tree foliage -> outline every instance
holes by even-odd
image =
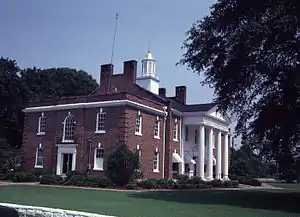
[[[107,176],[116,184],[123,186],[129,183],[129,182],[134,174],[135,170],[139,169],[139,157],[137,153],[131,150],[127,147],[126,143],[122,142],[119,142],[116,147],[116,148],[109,156],[107,163]]]
[[[78,70],[67,68],[60,68],[38,69],[36,67],[24,69],[20,69],[16,61],[8,58],[0,57],[0,134],[0,138],[3,138],[10,147],[20,147],[22,142],[22,136],[24,121],[24,115],[22,110],[27,104],[29,100],[41,100],[47,98],[54,97],[73,96],[86,95],[90,93],[98,87],[96,80],[95,80],[83,70]]]
[[[196,73],[203,74],[205,78],[201,83],[211,85],[215,90],[216,100],[221,111],[229,113],[237,117],[237,123],[236,132],[243,135],[244,142],[249,144],[278,161],[282,170],[290,167],[293,162],[292,157],[299,142],[299,134],[300,110],[299,106],[300,62],[300,2],[296,0],[269,0],[251,1],[229,0],[218,0],[211,8],[210,14],[194,24],[187,33],[187,37],[182,46],[186,51],[178,64],[183,64]]]

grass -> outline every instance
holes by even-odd
[[[166,217],[170,216],[175,217],[193,217],[197,216],[206,217],[255,217],[259,216],[268,217],[295,217],[300,215],[300,206],[298,205],[300,198],[300,192],[286,191],[281,190],[273,191],[252,190],[242,191],[233,191],[229,190],[217,191],[200,191],[148,192],[120,192],[92,190],[30,186],[4,186],[0,188],[0,201],[10,203],[51,207],[98,213],[123,217]]]
[[[275,187],[279,187],[284,189],[287,190],[300,191],[300,184],[298,183],[271,183],[269,184]]]

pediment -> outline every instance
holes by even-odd
[[[208,111],[207,110],[207,115],[217,119],[223,122],[227,122],[225,123],[229,124],[231,123],[231,121],[227,114],[223,115],[219,110],[218,112],[218,108],[219,107],[215,106],[212,108]]]

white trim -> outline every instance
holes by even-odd
[[[127,106],[132,106],[138,109],[144,110],[159,115],[163,116],[164,115],[164,111],[148,106],[129,100],[109,100],[111,101],[92,102],[82,103],[64,104],[54,105],[44,106],[30,107],[23,109],[23,112],[27,113],[34,112],[39,112],[52,111],[63,110],[81,108],[86,108],[105,107],[109,107],[124,106],[129,105]]]
[[[158,116],[155,121],[154,130],[154,138],[156,139],[160,139],[160,121]],[[157,135],[155,135],[155,127],[158,122],[157,133]]]
[[[43,148],[41,143],[40,142],[39,147],[36,148],[35,163],[34,168],[43,168],[44,162],[44,149]],[[42,149],[43,150],[42,165],[37,165],[38,151],[40,149]]]
[[[104,149],[100,144],[100,148],[98,143],[98,147],[94,149],[94,161],[93,170],[98,171],[104,171]],[[103,150],[102,165],[102,167],[96,167],[96,160],[97,150]],[[100,157],[99,159],[101,159]]]
[[[180,156],[178,153],[174,152],[172,154],[172,163],[184,163],[184,161]]]
[[[100,108],[96,115],[96,127],[95,134],[104,134],[106,132],[105,129],[106,116],[106,112],[103,112],[103,108]],[[103,126],[104,124],[104,130],[100,130],[98,129],[99,123],[99,119],[102,114],[104,114],[104,121]]]
[[[68,118],[72,117],[73,119],[73,124],[75,125],[76,124],[75,117],[68,112],[68,116],[67,114],[63,122],[63,131],[62,142],[71,143],[75,142],[73,141],[75,140],[66,140],[65,137],[66,136],[65,133],[65,127],[67,118]],[[73,133],[74,135],[75,131],[75,126],[74,126]]]
[[[138,111],[136,116],[135,119],[135,135],[143,136],[142,135],[142,123],[143,119],[140,111]],[[137,118],[139,118],[139,130],[137,133],[136,129],[137,125],[136,127],[137,123]]]
[[[45,135],[46,133],[46,116],[44,115],[44,111],[43,113],[42,111],[41,116],[39,116],[38,121],[38,130],[37,135]],[[45,118],[45,131],[40,131],[41,129],[41,119],[44,118]]]

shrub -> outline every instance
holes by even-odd
[[[52,174],[45,174],[47,175],[42,175],[40,179],[40,184],[51,185],[58,185],[63,184],[63,178],[60,176]]]
[[[224,187],[224,182],[220,180],[213,180],[211,183],[213,187],[220,188]]]
[[[153,179],[147,179],[145,180],[140,181],[136,184],[140,187],[146,189],[152,189],[157,188],[157,180]]]
[[[0,180],[2,180],[9,181],[7,180],[12,181],[13,180],[15,173],[13,172],[9,172],[7,173],[1,173],[0,176]]]
[[[32,173],[18,172],[19,173],[15,173],[13,177],[13,181],[16,182],[35,182],[37,181],[37,177],[33,174]]]
[[[239,181],[235,180],[227,180],[229,181],[224,181],[224,187],[227,188],[237,188],[239,183]]]
[[[81,176],[85,176],[85,173],[79,172],[81,171],[73,170],[75,171],[71,171],[66,174],[66,179],[64,180],[68,181],[72,176],[78,175]]]
[[[109,178],[116,184],[120,186],[124,186],[127,185],[132,178],[133,175],[135,170],[139,169],[139,158],[137,153],[130,150],[125,143],[121,142],[120,141],[117,145],[116,149],[109,155],[107,163],[107,168],[106,172],[108,178]]]
[[[78,175],[73,175],[68,178],[70,179],[66,179],[64,183],[64,185],[80,186],[88,186],[87,178],[86,176]]]
[[[157,179],[156,182],[156,188],[166,189],[174,187],[173,186],[174,182],[172,180],[164,179]]]
[[[130,190],[134,190],[138,189],[138,185],[135,183],[130,183],[125,186],[125,187]]]
[[[249,179],[239,180],[239,183],[252,186],[261,186],[262,184],[259,180],[255,179],[251,179],[253,178]]]

